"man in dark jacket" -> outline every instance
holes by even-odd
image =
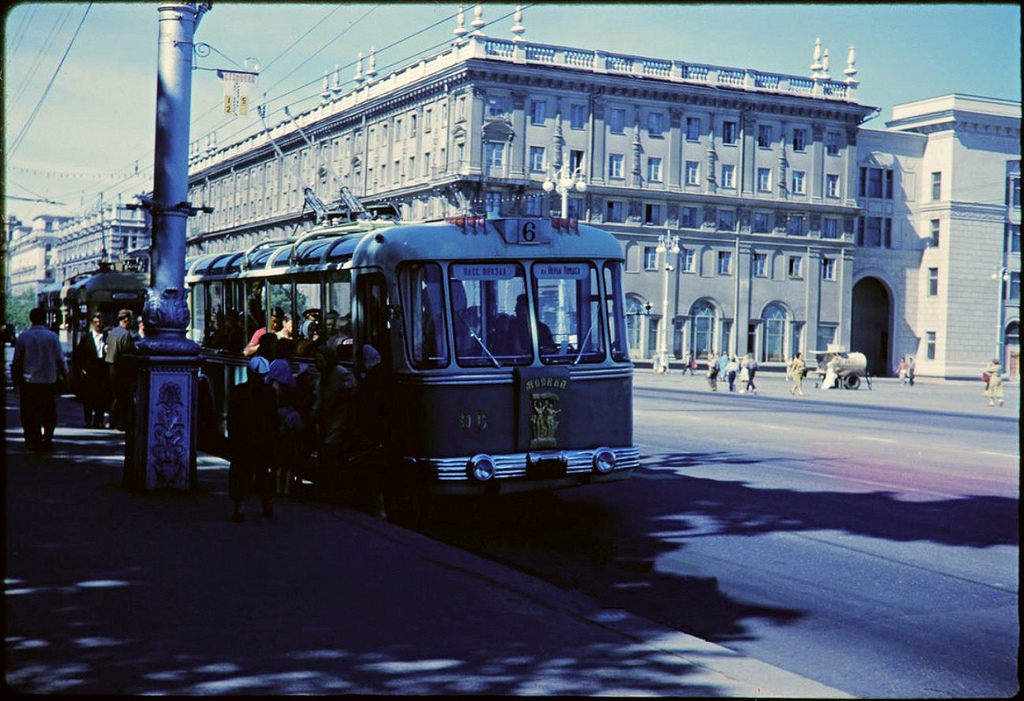
[[[108,367],[113,398],[110,423],[112,428],[122,431],[127,430],[129,415],[133,410],[133,399],[131,393],[132,380],[126,356],[134,351],[134,340],[129,328],[134,320],[134,313],[128,309],[121,309],[118,314],[118,324],[108,332],[105,361]]]
[[[57,407],[57,397],[63,386],[67,386],[70,379],[58,335],[45,327],[45,310],[35,307],[30,313],[31,327],[17,336],[12,364],[13,381],[20,394],[21,419],[26,447],[34,451],[52,451],[54,434],[58,418]]]
[[[84,332],[74,352],[73,362],[75,379],[77,383],[76,391],[82,402],[86,427],[103,428],[104,414],[109,408],[110,376],[105,360],[105,342],[103,337],[102,317],[99,313],[92,315],[90,328]]]
[[[258,355],[249,359],[247,371],[248,381],[234,388],[229,408],[228,421],[229,445],[231,461],[229,471],[229,494],[234,503],[233,521],[240,522],[244,520],[244,502],[249,495],[255,493],[260,495],[264,517],[272,517],[274,486],[272,478],[272,446],[278,434],[277,396],[275,390],[264,381],[269,368],[269,363],[266,358]]]

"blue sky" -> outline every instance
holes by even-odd
[[[815,38],[830,50],[832,78],[842,79],[849,45],[855,45],[860,102],[882,109],[869,126],[883,128],[893,105],[955,92],[1020,101],[1020,9],[1014,4],[798,4],[794,5],[654,4],[563,4],[543,2],[523,5],[527,41],[808,76]],[[24,3],[5,12],[3,65],[5,162],[4,194],[60,201],[61,206],[5,198],[5,212],[26,220],[42,212],[75,214],[95,206],[101,189],[109,202],[123,189],[127,195],[151,188],[155,110],[158,3],[121,3],[84,4]],[[252,100],[258,103],[265,91],[275,114],[268,120],[272,125],[284,118],[280,110],[286,103],[294,113],[313,104],[324,72],[340,64],[342,80],[350,86],[357,52],[377,48],[377,68],[381,73],[452,41],[457,3],[350,4],[216,3],[202,20],[195,40],[213,47],[208,56],[197,58],[193,77],[192,140],[214,131],[221,146],[258,127],[258,116],[226,118],[218,112],[224,91],[212,69],[239,67],[247,57],[256,57],[263,67]],[[483,7],[484,33],[510,39],[514,3],[486,3]],[[466,26],[474,19],[473,5],[466,5]],[[71,49],[51,85],[51,81],[69,44]]]

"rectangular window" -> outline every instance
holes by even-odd
[[[930,267],[928,270],[928,297],[934,297],[938,295],[939,273],[938,268],[934,267]]]
[[[941,172],[933,172],[931,175],[931,201],[937,201],[941,200],[942,194],[942,176]]]
[[[830,344],[834,343],[837,329],[837,326],[832,324],[818,324],[818,337],[816,348],[821,349],[826,349]]]
[[[892,170],[886,169],[862,167],[860,170],[861,176],[859,195],[861,197],[881,198],[892,199],[893,195],[893,190],[894,174]]]
[[[699,185],[699,162],[695,161],[686,161],[684,173],[685,173],[685,185]]]
[[[832,198],[839,198],[839,174],[826,174],[826,196]]]
[[[731,274],[732,251],[719,251],[717,259],[717,269],[718,275],[726,276]]]
[[[892,219],[887,217],[861,217],[858,222],[857,244],[866,247],[872,247],[891,248],[891,237]]]
[[[648,173],[647,178],[649,182],[661,182],[662,178],[662,158],[658,157],[648,157]]]
[[[822,280],[829,281],[836,281],[836,259],[826,257],[822,259]]]
[[[936,360],[936,332],[932,331],[927,331],[925,334],[925,349],[926,359],[931,360]]]
[[[546,116],[546,102],[539,100],[531,100],[531,110],[530,114],[531,124],[536,125],[541,125],[544,123]]]
[[[661,204],[646,204],[645,209],[645,224],[652,225],[662,225],[664,222],[662,216]]]
[[[428,178],[432,176],[431,169],[431,152],[425,152],[423,158],[423,176]]]
[[[830,156],[839,156],[841,135],[836,132],[828,132],[826,135],[826,154]]]
[[[840,219],[829,217],[824,217],[822,220],[822,237],[829,239],[836,239],[840,238]]]
[[[791,191],[795,194],[805,194],[805,172],[803,171],[794,170],[792,173],[792,184]]]
[[[543,171],[545,166],[544,162],[545,148],[540,146],[529,146],[529,166],[531,171]]]
[[[487,110],[488,116],[497,117],[504,116],[508,112],[507,107],[507,98],[504,96],[490,96],[487,101]]]
[[[584,168],[584,151],[580,150],[569,150],[569,168],[571,173]]]
[[[414,114],[410,116],[410,138],[416,137],[417,133],[417,115]]]
[[[930,222],[930,231],[929,246],[934,247],[938,247],[940,242],[940,232],[941,220],[937,219],[932,219]]]
[[[722,188],[735,189],[736,185],[735,182],[735,165],[723,164],[722,167]]]
[[[793,129],[792,147],[795,152],[802,152],[806,150],[806,129],[800,128]]]
[[[719,208],[717,212],[718,217],[717,224],[717,229],[721,231],[733,231],[735,228],[735,212],[730,209],[725,209]]]
[[[692,273],[696,272],[695,263],[695,251],[691,249],[682,249],[680,252],[680,262],[681,272],[685,272]]]
[[[760,192],[771,192],[771,168],[757,168],[756,180],[757,190]]]
[[[737,123],[733,121],[724,121],[722,125],[722,138],[723,144],[736,144],[738,137]]]
[[[621,201],[610,201],[607,202],[606,209],[606,222],[615,222],[620,223],[624,221],[624,203]]]
[[[1019,302],[1020,296],[1020,272],[1010,272],[1009,276],[1010,278],[1008,282],[1007,301]]]
[[[802,278],[802,256],[789,256],[788,261],[788,276],[791,278]]]
[[[754,253],[752,259],[752,266],[751,275],[758,277],[767,277],[767,253]]]
[[[791,236],[804,236],[804,217],[797,215],[790,215],[787,219],[787,234]]]
[[[752,229],[753,233],[765,234],[771,232],[769,214],[766,212],[759,212],[755,211],[752,216]]]
[[[621,179],[623,176],[623,166],[624,158],[623,154],[614,154],[609,154],[608,178],[613,179]]]
[[[609,112],[609,117],[608,122],[611,133],[620,134],[624,132],[625,118],[625,109],[611,109]]]
[[[425,110],[424,117],[424,131],[427,132],[431,131],[433,127],[433,110],[429,108]]]
[[[695,142],[700,140],[700,119],[696,117],[686,117],[686,140]]]
[[[763,148],[770,148],[772,145],[772,127],[769,125],[758,125],[758,147]]]
[[[587,115],[587,109],[585,105],[580,105],[576,104],[570,106],[570,127],[573,129],[584,129],[586,125]]]
[[[485,146],[486,166],[491,167],[500,167],[503,165],[504,149],[504,143],[486,143]]]
[[[1008,241],[1007,242],[1008,251],[1012,253],[1021,253],[1021,241],[1020,224],[1007,224],[1008,233],[1007,234]]]
[[[698,213],[697,208],[685,206],[680,208],[680,226],[688,228],[697,228],[698,224]]]
[[[664,115],[660,113],[648,113],[648,131],[650,136],[655,137],[660,137],[663,132]]]
[[[466,116],[466,96],[460,96],[457,104],[456,119],[459,121],[465,120]]]
[[[528,196],[525,200],[523,212],[526,216],[540,216],[542,209],[542,198],[537,196]]]
[[[657,248],[652,246],[644,246],[644,269],[648,271],[653,271],[657,270]]]

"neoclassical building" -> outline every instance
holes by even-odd
[[[380,77],[372,54],[357,66],[354,88],[346,92],[326,77],[320,105],[237,144],[194,149],[190,175],[190,202],[215,210],[190,222],[189,253],[242,248],[269,237],[286,237],[301,226],[305,186],[330,203],[344,186],[362,200],[395,202],[407,219],[446,217],[471,208],[492,215],[559,215],[562,198],[543,189],[561,167],[586,184],[586,190],[568,195],[569,215],[604,227],[620,237],[627,257],[631,352],[637,360],[651,359],[663,342],[674,359],[710,352],[753,353],[764,363],[781,363],[795,352],[837,343],[849,345],[856,224],[859,216],[857,139],[860,124],[876,110],[859,104],[852,49],[843,81],[828,76],[827,56],[817,48],[810,78],[524,42],[519,22],[507,40],[482,35],[478,8],[474,34],[459,26],[452,47]],[[660,238],[676,240],[667,259],[658,249]],[[665,274],[670,275],[667,305],[662,293]]]
[[[859,141],[860,190],[857,197],[864,211],[858,222],[853,294],[852,345],[866,353],[873,367],[893,367],[901,356],[913,356],[920,374],[948,377],[976,378],[990,358],[998,358],[1013,378],[1019,376],[1020,269],[1020,137],[1021,103],[956,94],[896,106],[885,130],[861,129]]]

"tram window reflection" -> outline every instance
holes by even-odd
[[[535,263],[533,270],[538,323],[538,338],[541,361],[547,363],[584,363],[601,362],[604,358],[604,338],[601,321],[602,309],[598,273],[595,267],[585,262]]]
[[[448,366],[449,358],[445,342],[446,324],[443,312],[443,280],[440,266],[435,263],[414,263],[404,268],[400,273],[402,301],[402,307],[411,311],[403,316],[406,327],[407,351],[414,368],[432,368]]]
[[[465,366],[496,366],[528,364],[532,357],[532,343],[517,341],[515,330],[525,323],[527,330],[525,337],[530,338],[528,314],[516,316],[516,300],[526,292],[525,275],[521,264],[506,262],[472,262],[468,263],[453,263],[450,268],[450,286],[452,305],[452,331],[458,364]]]

